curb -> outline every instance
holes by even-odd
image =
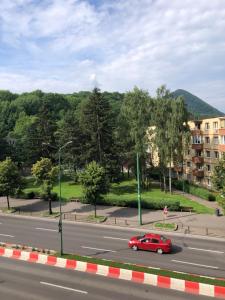
[[[135,282],[154,286],[164,288],[180,291],[193,294],[220,298],[225,300],[225,287],[221,286],[217,286],[201,283],[195,282],[163,276],[135,271],[119,268],[107,266],[91,263],[68,259],[60,258],[53,256],[38,253],[34,252],[29,252],[16,249],[9,249],[0,247],[0,256],[24,261],[52,266],[85,272],[103,276],[113,278],[131,281]]]

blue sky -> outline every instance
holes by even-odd
[[[141,88],[149,90],[150,94],[154,96],[156,88],[162,84],[166,84],[169,89],[183,88],[193,93],[217,108],[225,112],[225,0],[170,0],[21,0],[0,0],[0,89],[7,89],[18,93],[40,89],[47,91],[69,93],[81,90],[90,90],[97,83],[102,90],[126,92],[136,85]]]

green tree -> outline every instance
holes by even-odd
[[[20,190],[22,184],[22,180],[18,169],[16,165],[11,159],[12,158],[6,158],[4,161],[0,162],[0,194],[4,196],[6,196],[8,209],[10,209],[9,196],[13,195]]]
[[[166,172],[169,165],[169,188],[171,193],[171,185],[172,165],[182,163],[183,157],[184,149],[187,145],[187,143],[189,128],[187,123],[188,121],[188,113],[184,101],[181,97],[173,98],[169,90],[164,85],[157,89],[157,93],[154,118],[155,131],[155,135],[154,139],[157,150],[159,155],[160,163],[160,168],[162,172],[163,176],[164,186],[164,190],[166,190]]]
[[[212,178],[213,185],[221,194],[221,196],[219,200],[219,203],[225,212],[225,153],[223,153],[223,154],[219,161],[217,166],[215,166]]]
[[[117,178],[120,172],[119,163],[119,158],[117,150],[117,146],[114,134],[115,127],[115,123],[112,114],[112,110],[109,103],[107,99],[105,99],[99,89],[95,88],[86,102],[81,105],[80,118],[80,124],[82,131],[85,136],[85,143],[83,147],[83,156],[84,160],[88,163],[92,161],[95,161],[104,167],[109,178],[112,181]]]
[[[136,153],[139,153],[141,164],[141,172],[142,186],[143,186],[145,174],[146,164],[146,153],[148,146],[147,130],[151,123],[151,117],[153,102],[147,91],[142,90],[136,87],[135,86],[133,90],[126,93],[124,99],[121,109],[121,113],[126,120],[127,121],[129,133],[134,145],[133,152],[133,159],[137,158],[136,157]],[[131,141],[127,140],[129,143]]]
[[[30,166],[34,163],[41,157],[42,153],[42,149],[40,146],[40,140],[37,138],[38,134],[38,128],[37,130],[38,122],[38,118],[35,116],[28,116],[25,112],[20,113],[15,125],[14,130],[8,135],[15,140],[15,144],[11,146],[12,150],[13,148],[12,155],[16,161],[24,166]]]
[[[77,171],[85,166],[85,157],[84,153],[85,137],[80,127],[78,115],[77,111],[68,111],[64,116],[58,123],[58,128],[56,133],[59,146],[64,144],[69,141],[74,141],[69,147],[64,150],[63,162],[68,165],[70,171],[74,178],[77,178]]]
[[[52,197],[51,192],[53,188],[53,185],[57,178],[59,171],[58,167],[54,166],[49,158],[42,158],[42,159],[36,162],[32,167],[32,174],[35,178],[37,183],[41,183],[44,198],[48,200],[49,204],[49,214],[52,214]]]
[[[96,209],[96,207],[97,201],[102,199],[103,195],[107,193],[109,189],[109,185],[107,177],[104,168],[94,161],[87,165],[85,169],[80,175],[80,181],[83,187],[84,193],[84,197],[87,202],[93,204],[94,206],[94,213],[95,217],[97,216]]]

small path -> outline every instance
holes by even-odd
[[[210,201],[206,200],[194,195],[178,190],[174,190],[172,191],[176,193],[177,194],[178,194],[182,195],[191,200],[210,208],[217,209],[215,208],[220,208],[217,202],[218,201]]]

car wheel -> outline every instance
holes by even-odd
[[[158,249],[157,250],[158,255],[159,254],[163,254],[163,250],[160,248]]]
[[[133,245],[132,248],[132,250],[137,251],[138,249],[137,245]]]

